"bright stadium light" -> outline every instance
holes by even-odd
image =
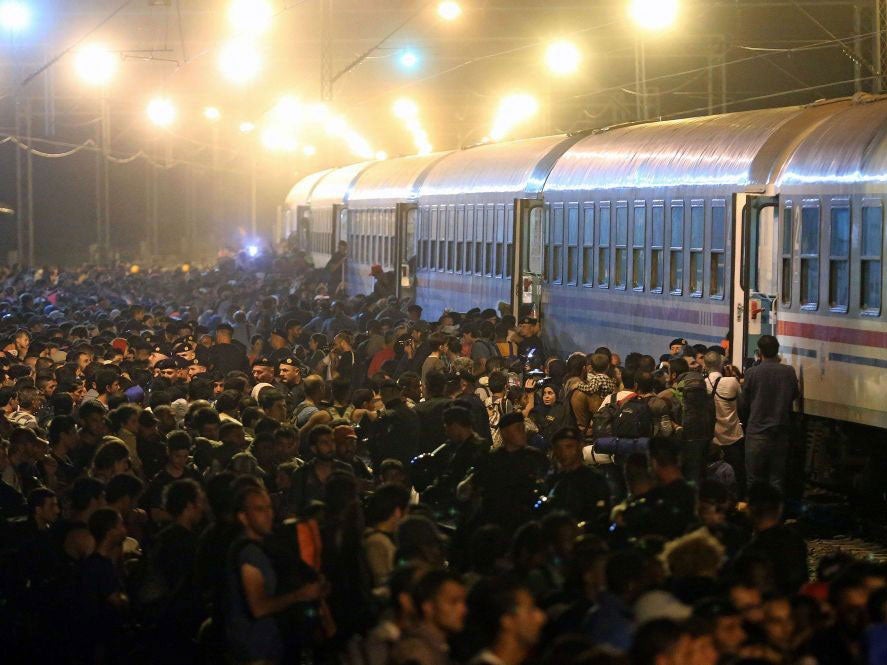
[[[204,108],[203,113],[204,117],[211,122],[216,122],[221,119],[221,111],[217,107],[209,106]]]
[[[500,104],[489,136],[493,141],[499,141],[505,138],[516,126],[525,122],[538,113],[539,107],[538,101],[531,95],[524,93],[517,93],[506,96]]]
[[[262,69],[262,58],[256,46],[247,40],[236,39],[228,42],[220,49],[218,62],[220,70],[226,78],[236,84],[241,85],[245,84],[256,78]]]
[[[376,152],[374,156],[376,160],[381,161],[387,160],[388,156],[387,152],[381,150]]]
[[[398,57],[398,62],[403,69],[410,70],[415,69],[419,63],[419,57],[415,51],[411,50],[403,50]]]
[[[306,145],[302,147],[302,152],[305,157],[311,157],[316,155],[317,151],[316,147],[312,145]]]
[[[91,44],[78,51],[75,57],[75,68],[80,78],[89,85],[105,86],[112,80],[118,68],[119,62],[119,56],[102,45],[96,44]]]
[[[31,10],[25,3],[13,0],[8,0],[0,4],[0,27],[10,32],[19,32],[28,28],[31,23]]]
[[[407,98],[400,98],[393,104],[393,111],[396,117],[403,119],[407,119],[418,115],[418,107],[415,102]]]
[[[253,132],[255,129],[255,124],[249,121],[245,121],[240,123],[239,128],[239,132],[247,134]]]
[[[167,98],[160,97],[151,100],[147,107],[146,111],[149,119],[153,124],[159,127],[168,127],[175,121],[176,115],[176,109],[172,101]]]
[[[286,127],[274,124],[263,128],[261,135],[261,140],[264,147],[270,151],[277,152],[295,152],[298,148],[298,142],[294,133]]]
[[[629,14],[633,21],[641,28],[649,31],[664,30],[670,28],[676,21],[679,8],[677,0],[630,0],[629,9]]]
[[[291,95],[287,95],[279,99],[271,111],[271,114],[277,122],[289,124],[295,124],[303,117],[303,107],[298,99]]]
[[[228,10],[228,19],[233,28],[241,32],[256,35],[266,32],[271,26],[274,12],[270,3],[265,0],[232,0]]]
[[[462,9],[458,2],[451,0],[446,0],[438,4],[437,11],[438,15],[445,21],[453,21],[459,18],[462,13]]]
[[[578,70],[581,59],[581,55],[577,47],[570,42],[564,41],[558,41],[549,45],[546,51],[546,63],[550,71],[557,76],[567,76],[573,74]]]

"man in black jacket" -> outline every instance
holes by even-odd
[[[238,344],[233,343],[233,327],[226,323],[220,323],[216,329],[216,343],[210,348],[210,364],[214,370],[223,376],[232,371],[244,371],[248,376],[252,373],[244,348]]]
[[[575,520],[586,523],[599,531],[606,530],[610,509],[610,490],[606,479],[598,472],[584,464],[581,434],[574,428],[563,428],[554,433],[551,443],[553,456],[558,470],[546,479],[547,507],[553,510],[562,510],[568,512]]]
[[[421,429],[421,437],[419,441],[419,452],[430,452],[439,447],[445,441],[444,422],[444,412],[452,404],[452,400],[445,396],[447,382],[447,378],[442,372],[430,371],[426,378],[426,389],[425,400],[416,405],[415,412],[419,418]]]
[[[374,468],[385,459],[391,458],[401,461],[406,468],[418,452],[421,429],[419,417],[404,401],[401,387],[394,381],[388,380],[382,384],[380,392],[385,409],[379,418],[375,436],[372,442],[370,451]]]

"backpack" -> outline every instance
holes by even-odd
[[[295,407],[292,417],[292,421],[297,427],[301,427],[305,425],[313,414],[319,410],[318,407],[313,404],[304,401]]]
[[[680,406],[680,419],[685,440],[702,440],[709,441],[713,439],[716,419],[715,412],[714,393],[709,394],[706,383],[706,379],[700,372],[688,372],[682,376],[675,389]]]
[[[513,410],[511,403],[504,397],[494,401],[492,397],[488,397],[485,401],[491,431],[493,439],[493,447],[500,447],[502,444],[501,436],[498,425],[500,418]]]

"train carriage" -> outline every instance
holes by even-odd
[[[658,355],[673,336],[713,344],[730,335],[735,364],[752,354],[759,335],[774,331],[783,341],[784,359],[800,370],[806,414],[887,428],[887,407],[878,398],[887,387],[882,371],[887,365],[887,325],[882,312],[884,232],[883,201],[887,184],[887,99],[862,95],[803,106],[616,127],[576,135],[546,137],[475,147],[429,158],[420,169],[415,157],[333,170],[317,179],[309,202],[313,232],[335,234],[334,215],[353,200],[353,212],[343,217],[357,229],[350,259],[364,273],[370,263],[382,263],[416,278],[397,282],[433,318],[448,308],[457,310],[506,304],[513,312],[528,306],[540,309],[547,338],[563,352],[606,344],[620,351],[637,350]],[[379,211],[386,223],[373,225],[373,211]],[[408,260],[407,244],[417,253],[414,266]],[[399,185],[385,185],[387,172]],[[392,218],[395,250],[390,245]]]

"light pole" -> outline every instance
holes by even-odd
[[[628,7],[629,16],[640,31],[635,33],[635,48],[636,112],[638,120],[645,120],[649,118],[649,99],[647,90],[646,53],[645,33],[650,34],[658,34],[668,29],[675,23],[679,9],[678,0],[630,0]]]

